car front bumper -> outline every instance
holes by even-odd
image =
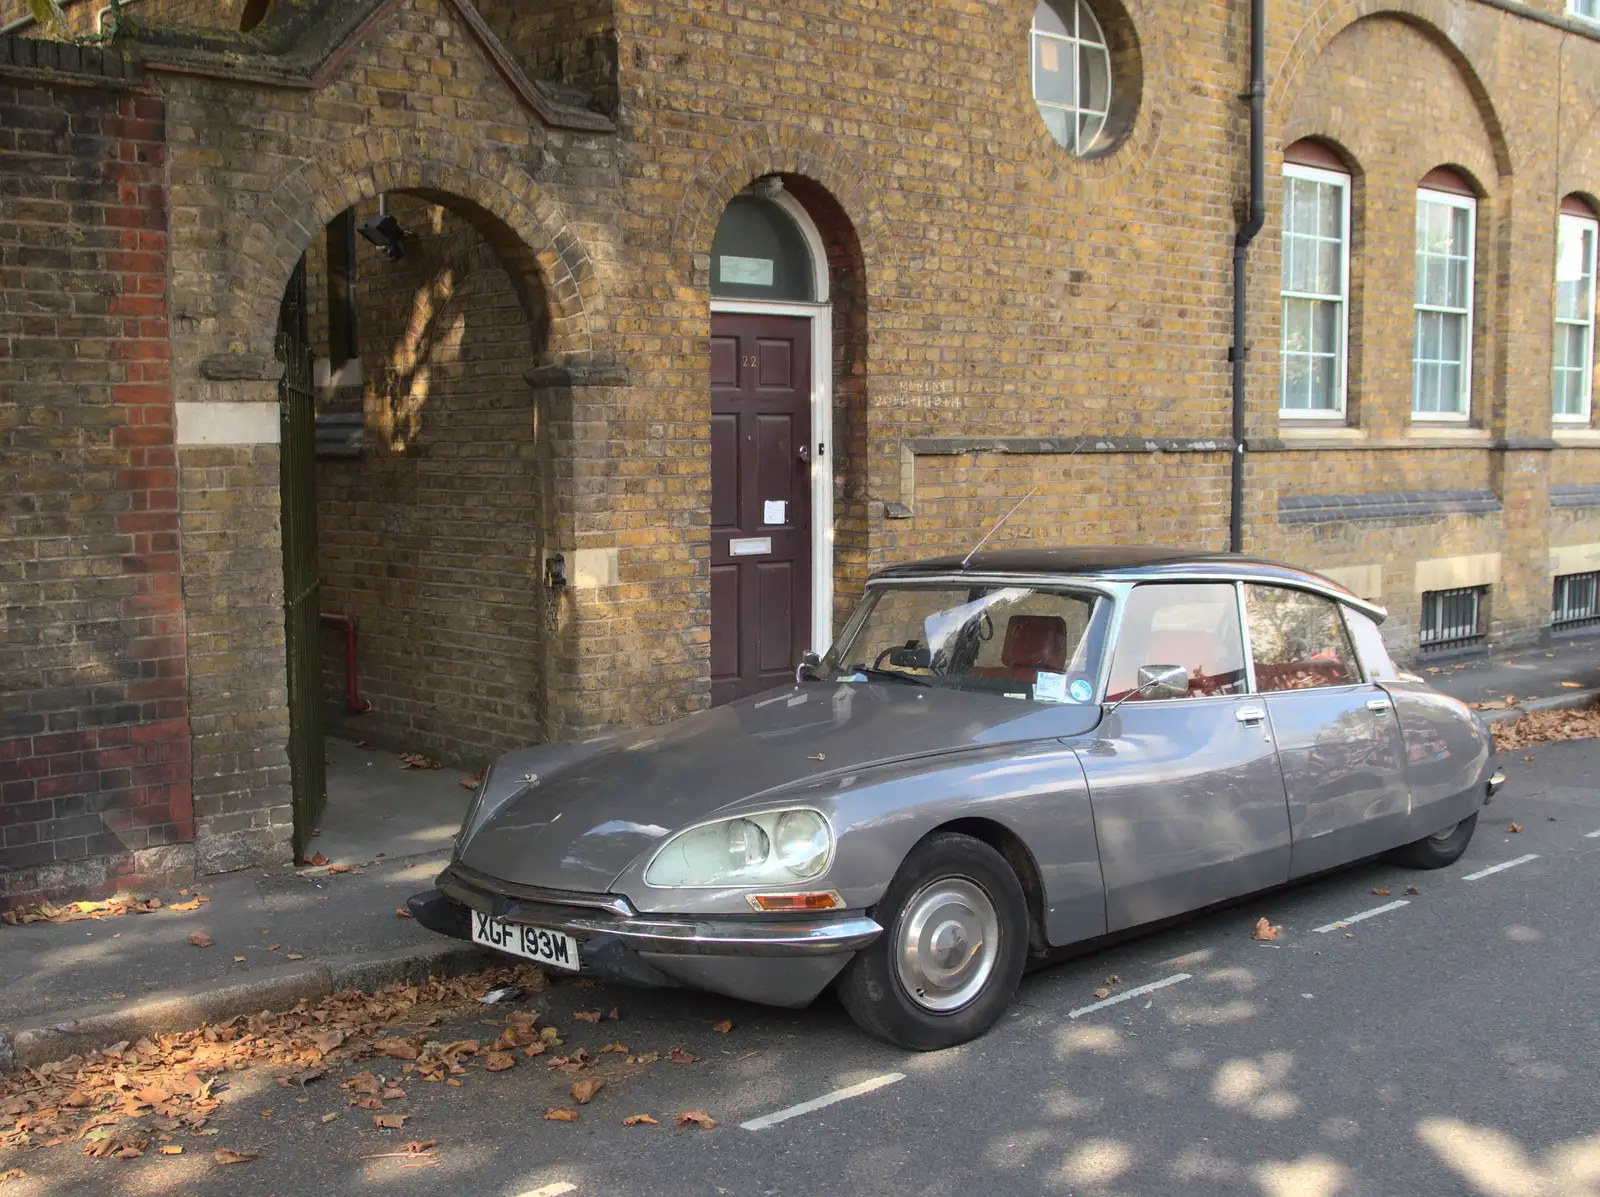
[[[580,972],[649,987],[686,985],[756,1002],[791,1007],[805,1006],[826,987],[857,951],[879,937],[883,928],[859,911],[824,919],[789,920],[757,917],[642,915],[621,895],[568,893],[507,884],[453,863],[437,878],[437,889],[412,896],[407,905],[418,922],[436,932],[471,940],[470,919],[474,911],[500,920],[565,932],[578,940]]]

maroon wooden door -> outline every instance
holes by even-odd
[[[712,427],[711,636],[712,702],[719,705],[788,680],[809,643],[811,595],[811,392],[810,323],[806,318],[761,315],[713,314],[711,344]]]

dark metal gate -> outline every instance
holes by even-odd
[[[315,414],[310,351],[302,338],[287,330],[278,337],[277,354],[286,367],[279,385],[281,433],[281,491],[288,702],[290,722],[289,753],[293,799],[293,844],[296,862],[302,861],[311,835],[322,812],[326,796],[322,711],[320,601],[317,550],[315,467]]]

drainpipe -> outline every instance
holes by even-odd
[[[1266,0],[1250,0],[1251,33],[1249,99],[1250,109],[1250,195],[1248,220],[1236,231],[1233,253],[1233,344],[1229,355],[1232,363],[1232,437],[1235,445],[1232,460],[1230,516],[1230,552],[1242,551],[1244,490],[1246,387],[1245,382],[1246,302],[1246,270],[1249,247],[1265,222],[1264,137],[1264,57]]]

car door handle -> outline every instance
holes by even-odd
[[[1236,718],[1239,722],[1248,724],[1262,721],[1265,717],[1266,713],[1264,709],[1259,707],[1241,707],[1236,710]]]
[[[1391,708],[1391,703],[1389,699],[1385,698],[1375,698],[1367,701],[1366,706],[1369,711],[1381,713]]]

